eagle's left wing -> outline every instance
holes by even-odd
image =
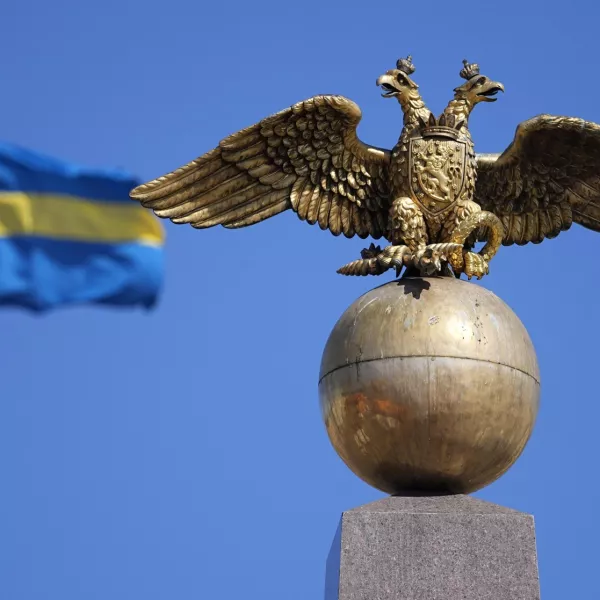
[[[555,237],[562,231],[569,229],[574,222],[600,233],[600,125],[576,118],[545,115],[540,115],[522,123],[517,128],[514,140],[503,154],[477,154],[478,173],[474,199],[485,210],[495,213],[501,220],[504,227],[503,245],[537,243],[547,238]]]

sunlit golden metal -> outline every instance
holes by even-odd
[[[447,277],[414,278],[404,277],[368,292],[351,305],[336,324],[329,338],[322,359],[319,388],[322,413],[330,439],[337,452],[352,471],[369,484],[388,493],[424,492],[465,493],[479,489],[496,479],[510,467],[522,452],[531,434],[538,410],[540,383],[535,351],[524,327],[510,308],[492,293],[477,285]]]
[[[331,231],[335,235],[384,238],[392,244],[383,250],[372,245],[359,260],[343,266],[338,272],[347,275],[375,275],[392,268],[429,274],[437,272],[480,278],[489,272],[489,262],[501,245],[535,243],[555,236],[575,222],[600,232],[600,126],[575,118],[541,115],[519,125],[513,142],[502,155],[476,155],[467,122],[474,107],[481,102],[493,102],[503,85],[480,74],[478,65],[465,62],[460,75],[466,82],[454,89],[454,97],[437,119],[425,105],[412,78],[415,68],[410,56],[376,79],[385,97],[396,97],[404,114],[404,127],[392,152],[364,144],[355,134],[362,114],[357,104],[342,96],[317,96],[296,104],[224,139],[216,148],[175,171],[136,188],[130,195],[161,217],[202,229],[220,224],[229,229],[249,226],[292,208],[301,219]],[[487,242],[482,251],[473,252],[477,241]]]

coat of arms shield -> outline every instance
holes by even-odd
[[[435,214],[440,213],[452,206],[460,196],[464,186],[466,163],[466,142],[447,138],[431,138],[415,137],[410,140],[410,169],[409,174],[410,188],[414,198],[425,211]]]

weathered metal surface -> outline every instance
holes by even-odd
[[[406,278],[378,287],[359,298],[343,315],[333,329],[323,354],[319,386],[322,414],[333,446],[347,465],[366,482],[386,492],[427,491],[461,493],[474,491],[492,482],[510,467],[521,453],[531,434],[538,410],[540,383],[535,351],[525,328],[510,308],[485,288],[452,278],[434,277],[430,278]]]

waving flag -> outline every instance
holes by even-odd
[[[163,255],[164,233],[161,225],[152,214],[129,199],[129,191],[140,182],[128,174],[117,170],[89,169],[59,160],[13,145],[0,143],[0,305],[19,306],[39,312],[63,305],[96,303],[108,305],[137,305],[149,308],[155,304],[163,280]]]

